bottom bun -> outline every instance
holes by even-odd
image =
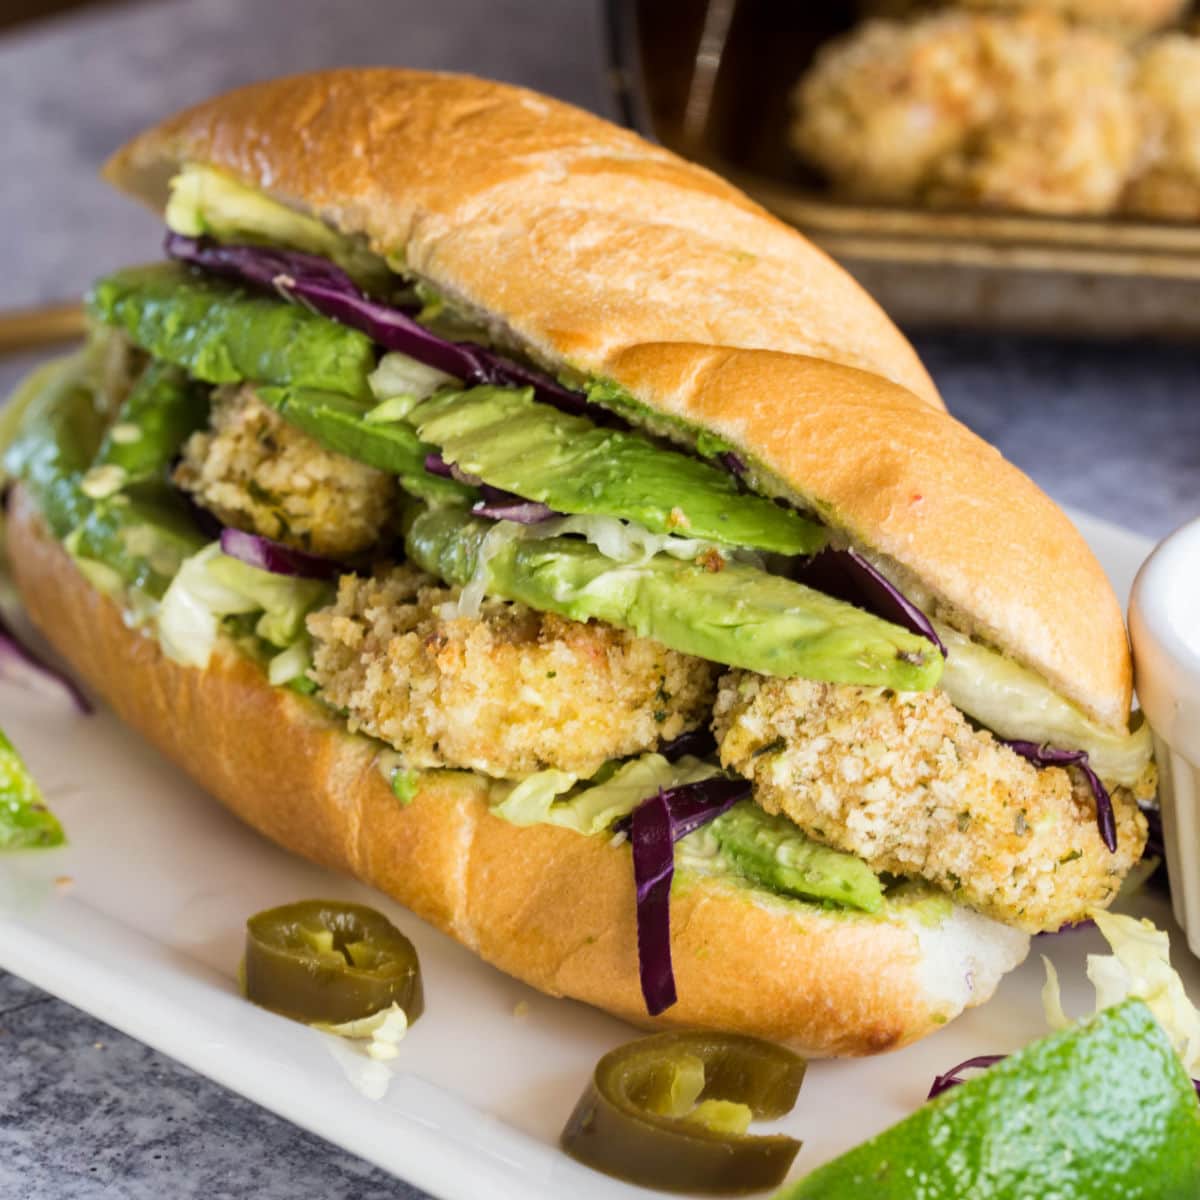
[[[909,1043],[991,996],[1001,976],[1025,958],[1027,936],[960,908],[938,921],[916,915],[875,918],[793,904],[707,878],[691,879],[672,896],[672,945],[679,1002],[655,1020],[646,1015],[639,985],[630,847],[552,826],[517,827],[489,813],[485,780],[463,772],[427,772],[409,806],[398,803],[378,766],[378,745],[348,733],[313,700],[270,686],[261,668],[229,646],[221,648],[204,671],[168,660],[153,637],[126,626],[118,606],[91,586],[44,528],[28,497],[17,488],[10,507],[9,550],[20,591],[33,621],[68,662],[117,712],[248,824],[293,852],[376,887],[504,971],[549,994],[582,1000],[644,1027],[705,1027],[763,1036],[818,1056],[873,1054]]]

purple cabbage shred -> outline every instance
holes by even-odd
[[[463,471],[455,464],[448,463],[440,453],[435,451],[426,455],[424,462],[425,470],[431,474],[441,477],[454,479],[458,482],[471,487],[479,487],[483,484],[480,478]]]
[[[502,499],[484,499],[476,502],[471,509],[472,514],[497,521],[507,521],[523,525],[532,525],[539,524],[559,514],[542,503],[514,497]]]
[[[1096,803],[1098,828],[1105,846],[1111,853],[1117,850],[1117,834],[1115,816],[1110,795],[1090,765],[1086,751],[1078,750],[1064,750],[1030,741],[1001,739],[1002,743],[1022,757],[1040,767],[1051,766],[1074,766],[1084,774]]]
[[[794,575],[797,581],[825,594],[862,608],[871,613],[900,626],[932,642],[945,658],[947,651],[926,614],[889,581],[861,554],[853,549],[827,548],[801,562]]]
[[[523,525],[536,525],[559,514],[543,504],[514,497],[506,500],[481,500],[472,505],[471,514],[498,521],[507,521]]]
[[[943,1074],[936,1076],[926,1099],[932,1099],[966,1081],[961,1073],[968,1070],[989,1068],[1006,1059],[1008,1055],[980,1055],[958,1064]],[[1192,1083],[1200,1100],[1200,1080],[1193,1079]]]
[[[425,470],[429,473],[444,478],[453,478],[452,468],[444,459],[440,453],[433,452],[426,455],[424,462]]]
[[[80,713],[89,715],[95,710],[88,698],[70,676],[45,661],[30,648],[11,627],[4,618],[0,615],[0,676],[16,681],[27,680],[50,684],[67,695]]]
[[[703,758],[714,752],[716,748],[715,738],[710,728],[702,724],[693,730],[688,731],[661,745],[657,751],[673,764],[685,755]]]
[[[739,478],[743,477],[747,472],[747,468],[743,459],[733,451],[726,451],[718,454],[718,460],[726,469],[729,473]]]
[[[936,1076],[930,1089],[927,1099],[932,1099],[948,1090],[965,1082],[962,1073],[968,1070],[989,1068],[1005,1059],[1007,1055],[981,1055],[961,1062],[943,1074]]]
[[[1083,920],[1065,923],[1057,929],[1038,933],[1034,936],[1040,938],[1056,937],[1061,934],[1094,928],[1096,923],[1090,917]]]
[[[496,521],[503,520],[525,525],[538,524],[561,514],[542,503],[529,500],[512,493],[484,484],[479,478],[461,471],[456,465],[447,463],[439,453],[426,455],[425,469],[435,475],[453,478],[461,483],[481,488],[482,498],[474,503],[471,509],[472,514]]]
[[[533,388],[538,399],[574,414],[590,408],[586,399],[533,368],[515,362],[475,343],[450,341],[420,324],[413,313],[369,298],[341,268],[320,256],[256,245],[228,245],[169,232],[165,242],[165,253],[175,260],[273,292],[365,334],[384,349],[398,351],[468,383]]]
[[[342,572],[343,568],[336,562],[289,547],[262,536],[227,527],[220,534],[221,552],[248,565],[277,575],[310,579],[334,579]]]
[[[636,891],[638,955],[641,986],[648,1014],[655,1017],[677,1001],[671,954],[669,897],[674,868],[674,846],[677,841],[705,825],[750,794],[751,786],[747,781],[718,777],[658,792],[635,809],[628,824],[632,846]]]

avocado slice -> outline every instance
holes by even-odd
[[[711,831],[727,858],[742,875],[770,890],[807,899],[826,901],[872,913],[880,912],[884,902],[883,887],[875,873],[860,859],[809,840],[794,823],[784,817],[768,814],[750,800],[741,801],[711,823]]]
[[[776,1194],[775,1200],[1025,1200],[1031,1197],[1083,1200],[1192,1200],[1200,1194],[1200,1110],[1191,1081],[1168,1039],[1143,1000],[1131,1000],[1105,1010],[1091,1020],[1041,1040],[924,1105],[906,1119]]]
[[[17,434],[5,457],[5,469],[24,483],[51,530],[83,564],[100,564],[107,582],[132,587],[159,598],[182,561],[206,543],[183,499],[163,479],[133,484],[121,494],[97,500],[87,496],[81,485],[105,443],[105,420],[85,379],[87,363],[79,355],[47,364],[26,381],[31,393]]]
[[[163,362],[151,362],[134,385],[105,436],[92,468],[115,471],[121,485],[162,478],[189,435],[205,425],[209,410],[207,389],[190,380],[180,368]]]
[[[402,486],[411,493],[431,502],[462,501],[474,497],[475,490],[454,480],[432,475],[425,470],[425,458],[436,449],[422,443],[413,428],[404,421],[374,422],[366,420],[375,402],[363,402],[331,392],[299,388],[261,387],[255,390],[259,398],[327,448],[370,466],[398,475]]]
[[[167,226],[175,232],[192,237],[210,236],[227,243],[254,243],[287,247],[329,258],[367,289],[384,289],[397,283],[386,262],[368,249],[363,238],[345,236],[316,217],[295,210],[209,166],[197,163],[185,163],[170,184],[171,191],[164,215]]]
[[[62,827],[46,805],[41,790],[8,737],[0,730],[0,850],[46,848],[61,845],[65,839]]]
[[[486,483],[569,514],[601,514],[633,520],[658,533],[669,533],[789,555],[811,554],[825,545],[827,534],[821,526],[765,498],[740,492],[732,476],[707,463],[658,446],[642,434],[600,427],[586,417],[565,413],[534,399],[533,390],[482,386],[459,392],[443,392],[419,404],[408,416],[422,439],[439,447],[444,459]]]
[[[85,382],[86,366],[83,354],[54,361],[38,369],[22,386],[11,403],[21,403],[25,408],[16,434],[3,459],[6,472],[23,481],[55,537],[62,539],[84,519],[93,504],[79,487],[84,473],[91,465],[104,436],[105,420],[96,403],[93,391]]]
[[[488,592],[579,621],[598,619],[629,629],[684,653],[766,674],[920,691],[936,685],[943,665],[940,655],[930,642],[859,609],[791,581],[744,564],[732,563],[717,571],[659,554],[642,564],[617,564],[586,542],[564,538],[540,539],[518,537],[487,549]],[[418,565],[454,584],[467,585],[475,573],[484,539],[498,527],[455,506],[421,512],[412,520],[406,539],[408,554]]]
[[[248,381],[316,388],[351,396],[369,397],[367,377],[374,366],[375,350],[368,336],[295,305],[250,292],[234,284],[168,262],[121,270],[98,281],[87,296],[87,306],[93,317],[124,330],[132,340],[155,357],[184,368],[192,377],[214,384]]]
[[[98,563],[115,574],[113,584],[133,589],[160,600],[184,561],[202,549],[208,539],[202,534],[183,498],[163,481],[136,485],[119,495],[97,501],[66,541],[70,553],[84,564]]]

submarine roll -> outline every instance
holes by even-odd
[[[9,551],[28,612],[77,672],[126,719],[247,822],[289,849],[375,885],[509,974],[648,1026],[703,1027],[767,1036],[815,1054],[866,1054],[908,1043],[988,997],[1029,940],[1111,902],[1146,841],[1137,799],[1155,786],[1149,730],[1130,724],[1130,663],[1120,610],[1099,566],[1067,518],[1027,478],[950,416],[904,338],[841,269],[722,180],[592,116],[528,91],[476,79],[393,70],[344,70],[258,84],[205,103],[140,135],[108,163],[107,178],[164,215],[164,256],[102,277],[89,292],[89,343],[21,385],[22,420],[3,460],[10,479]]]

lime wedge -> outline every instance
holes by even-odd
[[[1133,1000],[1103,1011],[1092,1020],[1037,1042],[926,1105],[905,1120],[779,1193],[775,1200],[1150,1200],[1196,1200],[1200,1195],[1200,1106],[1192,1083],[1158,1023],[1142,1001]]]
[[[0,850],[56,846],[64,841],[63,829],[46,806],[39,788],[12,744],[4,733],[0,730]]]

